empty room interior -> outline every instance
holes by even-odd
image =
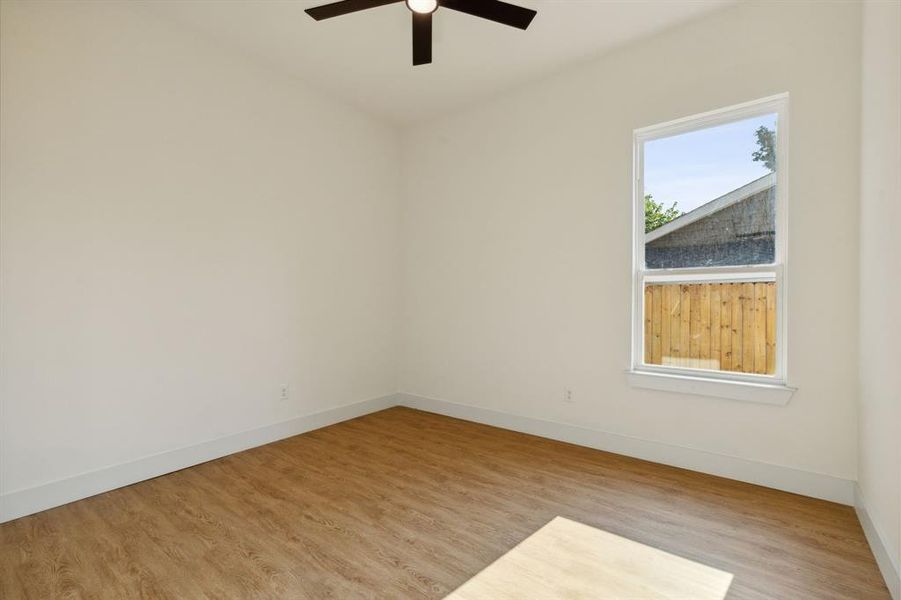
[[[901,600],[901,0],[0,0],[0,598],[600,600]]]

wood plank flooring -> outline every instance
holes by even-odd
[[[728,599],[885,599],[889,597],[852,508],[409,409],[394,408],[204,464],[0,525],[0,598],[174,598],[442,598],[556,516],[562,516],[735,574]]]

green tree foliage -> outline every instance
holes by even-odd
[[[645,233],[650,232],[662,226],[683,214],[677,207],[677,203],[673,203],[671,207],[665,208],[663,204],[655,202],[651,194],[647,194],[644,198],[645,206]]]
[[[760,126],[756,131],[757,142],[759,149],[752,154],[753,161],[762,162],[769,170],[774,172],[776,169],[776,132],[767,128],[766,126]]]

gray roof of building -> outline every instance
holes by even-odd
[[[645,234],[645,243],[651,242],[732,205],[769,188],[774,186],[776,182],[775,173],[770,173],[731,191],[726,194],[708,202]]]

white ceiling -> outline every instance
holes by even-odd
[[[539,11],[527,32],[447,9],[438,9],[433,18],[433,64],[411,67],[411,16],[403,2],[317,22],[303,12],[305,8],[325,3],[329,0],[183,0],[176,2],[145,2],[147,9],[214,36],[289,71],[312,84],[375,115],[401,124],[422,120],[458,108],[511,87],[548,74],[558,68],[691,19],[736,1],[732,0],[509,0]]]

